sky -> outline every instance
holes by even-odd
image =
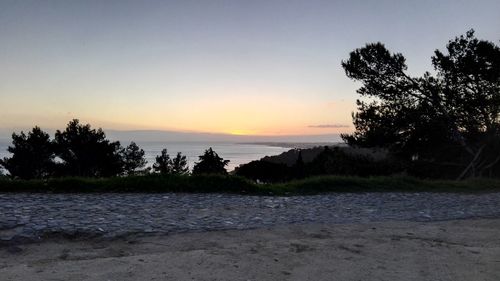
[[[430,59],[435,49],[443,49],[448,41],[472,28],[476,30],[476,37],[500,43],[500,1],[423,0],[415,1],[356,1],[282,0],[222,1],[213,0],[151,1],[94,1],[0,0],[0,131],[19,130],[37,125],[47,129],[63,128],[70,119],[77,118],[96,127],[117,130],[166,130],[254,135],[312,135],[348,132],[353,131],[351,113],[355,110],[356,90],[360,85],[348,79],[341,67],[341,61],[349,56],[349,52],[370,42],[383,42],[391,51],[404,53],[411,74],[415,76],[432,69]]]

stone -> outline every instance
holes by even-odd
[[[496,218],[500,217],[500,193],[476,194],[442,193],[337,193],[308,196],[294,196],[286,197],[231,195],[227,194],[145,194],[137,193],[129,194],[113,193],[91,194],[48,194],[10,193],[0,194],[0,240],[5,241],[21,238],[37,240],[39,235],[45,237],[56,234],[84,233],[88,235],[104,235],[108,237],[120,236],[129,233],[176,233],[190,231],[205,231],[223,229],[245,229],[297,223],[304,224],[373,222],[394,220],[427,221],[481,217]]]

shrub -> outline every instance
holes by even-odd
[[[235,169],[235,174],[256,181],[264,182],[268,183],[281,182],[293,179],[293,169],[289,167],[285,164],[279,163],[274,163],[262,160],[257,160],[241,165]]]

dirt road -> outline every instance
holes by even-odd
[[[230,230],[155,236],[131,236],[110,240],[95,239],[83,241],[71,241],[60,238],[54,238],[35,244],[10,245],[0,248],[0,280],[194,280],[441,280],[500,280],[500,219],[484,219],[480,220],[461,220],[438,222],[393,222],[317,225],[296,225],[248,230]]]

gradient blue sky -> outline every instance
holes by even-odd
[[[43,1],[0,1],[0,130],[24,129],[37,124],[48,129],[63,127],[72,117],[109,129],[159,129],[265,135],[334,133],[351,130],[351,118],[358,85],[347,79],[339,63],[353,50],[369,42],[381,41],[391,50],[401,52],[406,56],[410,72],[416,76],[431,68],[430,57],[436,48],[443,49],[448,40],[474,27],[479,38],[500,42],[500,1],[374,1],[188,1]]]

